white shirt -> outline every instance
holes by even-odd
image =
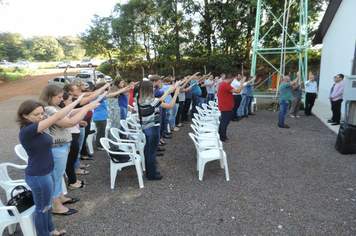
[[[234,79],[232,83],[230,85],[235,89],[239,88],[239,87],[241,83],[242,82],[236,79]],[[240,92],[241,93],[233,93],[233,95],[241,95],[242,93],[242,88]]]
[[[309,81],[305,82],[305,92],[308,93],[317,93],[317,82],[315,81],[311,81],[307,80]]]

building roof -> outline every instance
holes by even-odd
[[[314,38],[313,41],[314,44],[322,44],[323,39],[334,17],[342,1],[343,0],[330,0],[329,4],[323,18],[321,22]]]

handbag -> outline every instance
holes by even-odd
[[[115,163],[124,163],[129,161],[130,160],[130,156],[125,154],[115,154],[109,153],[112,161]],[[122,150],[115,146],[111,146],[109,150],[111,151],[118,152],[124,152],[126,151]]]
[[[8,201],[7,206],[16,206],[17,210],[18,208],[19,213],[21,213],[25,211],[31,207],[35,205],[34,203],[32,191],[31,190],[27,190],[27,188],[23,186],[17,186],[12,190],[11,195],[11,199]],[[20,190],[23,189],[24,191],[14,196],[13,195],[14,191],[16,190]],[[12,211],[8,210],[8,213],[12,216],[14,215]]]

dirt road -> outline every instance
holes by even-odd
[[[48,84],[48,80],[58,76],[64,75],[64,69],[52,69],[50,70],[38,70],[40,71],[38,75],[31,75],[21,79],[15,82],[9,83],[5,83],[0,85],[0,101],[5,101],[12,97],[22,95],[39,95],[44,87]],[[68,76],[75,76],[81,69],[69,69],[67,73]]]

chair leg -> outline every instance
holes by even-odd
[[[141,162],[139,161],[140,162],[136,162],[135,164],[138,177],[139,183],[140,188],[143,188],[144,187],[143,180],[143,176],[142,178],[143,173],[141,167]]]
[[[199,180],[202,181],[203,177],[204,170],[205,164],[205,162],[201,159],[200,158],[199,165]]]
[[[87,143],[88,150],[90,154],[93,154],[94,153],[93,146],[93,138],[95,134],[96,133],[89,135],[86,141]]]
[[[62,184],[63,194],[66,195],[68,193],[67,190],[66,184],[63,177],[62,178]]]
[[[23,218],[22,219],[22,224],[20,221],[20,226],[24,235],[25,236],[35,236],[37,235],[35,227],[34,218],[34,214],[36,213],[32,212],[34,213],[30,215]]]
[[[143,149],[139,149],[140,159],[141,157],[142,169],[144,171],[146,171],[145,165],[145,161],[144,150]]]
[[[16,230],[16,227],[17,223],[9,225],[8,224],[8,228],[9,234],[13,234]]]
[[[229,175],[228,167],[227,160],[226,156],[223,157],[224,165],[225,169],[226,181],[229,181],[230,180]]]
[[[110,173],[111,185],[111,189],[114,189],[115,182],[117,173],[117,169],[115,169],[111,164],[110,169]]]

